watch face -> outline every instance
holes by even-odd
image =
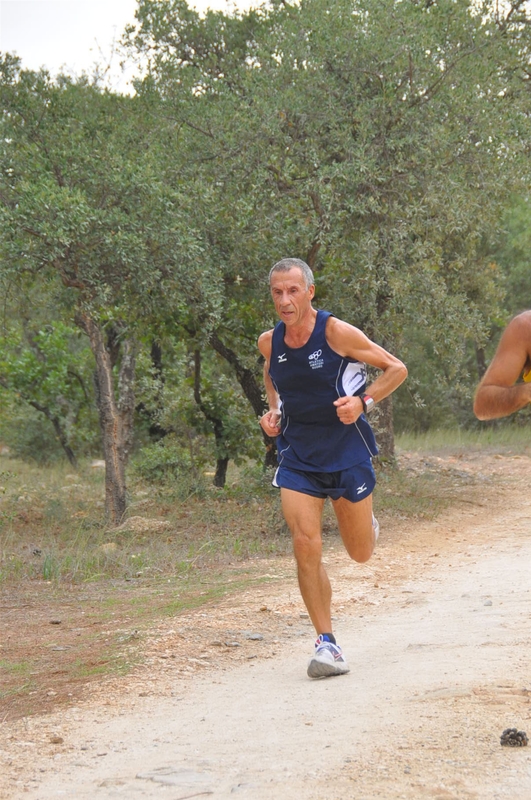
[[[366,413],[370,412],[373,408],[375,403],[374,404],[374,400],[371,396],[367,395],[363,397],[363,402]]]

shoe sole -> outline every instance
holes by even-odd
[[[343,664],[326,662],[315,659],[311,659],[308,665],[307,673],[310,678],[333,677],[348,673],[350,668],[344,663]]]

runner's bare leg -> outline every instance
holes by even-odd
[[[297,565],[298,580],[301,594],[317,634],[332,632],[331,609],[331,599],[332,593],[330,583],[322,562],[322,514],[325,500],[281,487],[281,498],[283,513],[292,536],[294,552]]]
[[[341,536],[347,551],[351,558],[359,563],[363,563],[369,560],[373,552],[375,544],[375,532],[373,527],[372,494],[358,502],[354,503],[343,498],[332,502],[338,523]]]

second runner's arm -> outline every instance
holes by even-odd
[[[477,389],[474,401],[474,414],[481,420],[488,420],[507,416],[519,410],[531,402],[531,383],[515,384],[525,367],[530,366],[531,341],[531,311],[516,316],[509,324],[503,333],[494,357]]]

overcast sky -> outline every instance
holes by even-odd
[[[60,70],[78,74],[84,71],[91,73],[95,62],[109,63],[113,49],[113,42],[120,38],[126,24],[134,21],[134,14],[137,4],[136,0],[0,0],[0,50],[17,54],[22,60],[22,67],[36,69],[44,66],[54,75]],[[224,0],[195,0],[189,3],[201,11],[209,7],[227,11],[234,7],[246,8],[260,3],[247,0],[228,3]],[[124,89],[128,75],[121,77],[118,58],[114,58],[112,86],[116,89]]]

